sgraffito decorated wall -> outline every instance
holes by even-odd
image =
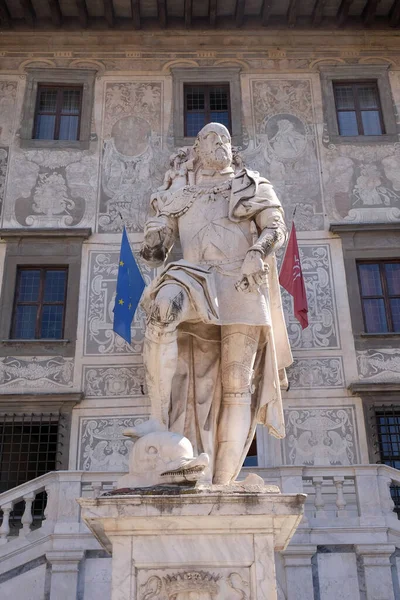
[[[0,53],[0,188],[2,228],[92,228],[92,235],[83,245],[76,352],[74,357],[31,355],[1,357],[0,362],[0,393],[67,390],[84,392],[84,400],[73,410],[70,467],[96,471],[126,470],[129,444],[120,433],[124,427],[149,415],[142,358],[144,316],[139,310],[133,326],[131,348],[111,331],[119,248],[123,220],[127,226],[134,251],[138,251],[151,193],[162,183],[171,153],[175,150],[172,67],[219,68],[224,81],[224,67],[240,67],[240,88],[230,91],[241,96],[242,132],[240,151],[246,165],[266,175],[276,187],[290,225],[294,209],[309,305],[309,327],[302,331],[294,316],[290,297],[284,293],[284,308],[295,361],[289,371],[291,387],[285,398],[287,437],[275,462],[293,465],[349,465],[368,461],[361,399],[347,390],[350,383],[399,381],[400,350],[394,348],[354,349],[341,239],[329,230],[330,223],[400,222],[400,147],[398,141],[342,144],[330,140],[326,127],[319,66],[339,64],[387,65],[395,115],[400,99],[400,52],[394,49],[384,59],[363,46],[363,40],[336,39],[336,50],[325,51],[322,44],[301,50],[262,47],[238,51],[240,41],[228,37],[213,43],[216,50],[186,49],[170,38],[170,49],[103,49],[90,40],[84,50],[76,39],[62,57],[55,50],[44,57],[28,49],[32,40],[27,36],[25,49]],[[88,149],[25,148],[20,139],[27,77],[30,68],[96,69],[93,112]],[[149,283],[155,272],[142,264],[144,278]]]

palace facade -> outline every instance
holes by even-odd
[[[0,0],[0,273],[0,506],[3,518],[0,530],[0,597],[21,600],[88,600],[111,597],[111,560],[82,523],[76,498],[107,492],[127,467],[131,441],[121,431],[150,416],[142,360],[144,315],[139,311],[133,324],[131,348],[111,331],[123,215],[134,251],[138,251],[152,191],[162,184],[172,156],[180,147],[192,144],[199,129],[210,120],[227,124],[245,164],[271,179],[284,207],[288,226],[295,217],[309,306],[309,327],[303,331],[294,316],[291,297],[283,295],[287,327],[295,361],[289,371],[290,389],[284,395],[287,437],[280,443],[260,428],[242,473],[251,469],[286,492],[307,492],[305,517],[286,551],[277,555],[277,585],[280,600],[400,600],[400,473],[400,118],[400,0]],[[245,589],[232,588],[232,598],[250,599]],[[155,272],[142,264],[143,275],[148,283]]]

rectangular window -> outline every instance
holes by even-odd
[[[59,439],[59,415],[45,414],[8,415],[0,416],[0,493],[33,479],[50,471],[56,470],[57,462],[57,454]]]
[[[377,430],[377,434],[380,458],[380,462],[389,466],[400,469],[400,408],[393,405],[375,407],[375,411]]]
[[[37,413],[33,414],[15,415],[7,414],[0,416],[0,493],[4,492],[47,473],[56,470],[59,465],[58,456],[61,434],[60,429],[61,415]],[[46,494],[43,492],[36,495],[33,505],[32,512],[34,518],[33,529],[42,521],[46,504]],[[21,519],[24,509],[24,502],[14,504],[10,519],[11,533],[15,535],[17,530],[21,528]]]
[[[258,465],[257,439],[255,434],[253,439],[248,450],[246,457],[243,464],[244,467],[254,467]]]
[[[379,333],[400,332],[400,261],[381,261],[377,262],[358,262],[357,264],[365,330],[368,333]]]
[[[385,464],[399,470],[400,466],[400,407],[393,405],[382,405],[375,407],[375,414],[376,424],[380,463]],[[391,495],[395,506],[394,509],[400,519],[400,487],[396,485],[391,485]]]
[[[361,82],[347,81],[345,82],[333,82],[333,86],[335,99],[339,135],[344,136],[358,136],[381,135],[385,133],[377,82]]]
[[[82,86],[67,86],[40,84],[38,89],[33,136],[34,139],[48,140],[65,140],[74,141],[79,140],[80,125],[82,102],[82,94],[83,90]]]
[[[202,85],[187,84],[184,86],[185,108],[185,130],[184,135],[188,137],[192,137],[196,136],[203,126],[211,122],[217,122],[223,124],[231,131],[230,94],[229,89],[229,85]]]
[[[63,339],[68,269],[64,267],[52,267],[39,268],[31,267],[19,267],[17,273],[17,280],[11,336],[12,339]]]

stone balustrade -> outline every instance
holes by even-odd
[[[359,466],[315,467],[299,467],[285,466],[273,468],[244,468],[240,477],[245,477],[248,472],[256,472],[269,483],[278,485],[283,492],[288,493],[302,492],[307,494],[305,513],[302,525],[316,529],[340,525],[352,529],[359,526],[389,526],[400,531],[400,523],[394,510],[395,506],[391,494],[391,486],[400,484],[400,471],[384,465],[357,465]],[[31,530],[33,522],[32,509],[33,502],[38,494],[45,492],[48,498],[41,525],[48,532],[67,534],[83,531],[85,527],[80,518],[80,510],[75,498],[82,497],[96,497],[113,488],[121,473],[100,473],[75,471],[52,472],[0,494],[0,508],[2,515],[2,523],[0,527],[0,544],[5,544],[13,539],[26,537]],[[19,503],[24,504],[19,528],[10,530],[10,516],[14,506]]]

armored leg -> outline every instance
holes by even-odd
[[[218,446],[213,483],[226,485],[230,483],[237,471],[251,426],[251,389],[254,365],[259,341],[259,328],[253,326],[233,325],[222,327],[221,336],[221,358],[222,386],[223,390],[221,412],[218,429]]]
[[[154,301],[147,325],[145,335],[143,355],[146,372],[146,381],[151,407],[152,417],[157,418],[168,427],[172,382],[177,366],[178,354],[177,327],[187,316],[190,307],[188,298],[182,287],[176,284],[167,284],[161,288]]]

